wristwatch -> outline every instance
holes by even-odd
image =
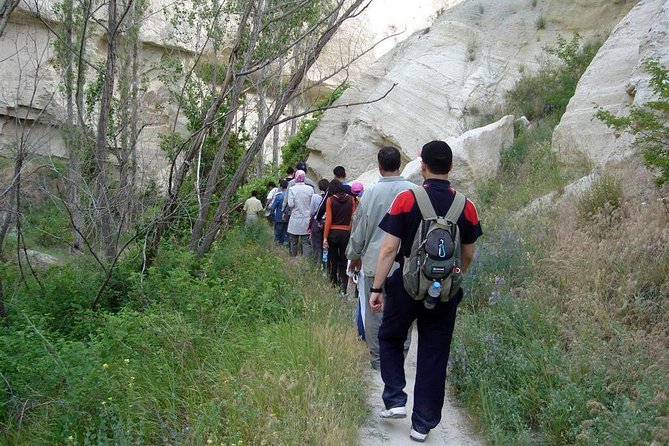
[[[369,292],[372,293],[380,293],[382,292],[382,288],[378,288],[370,287]]]

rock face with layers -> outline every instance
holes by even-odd
[[[457,190],[467,194],[473,192],[477,182],[494,176],[499,169],[501,151],[512,144],[514,140],[514,119],[513,115],[508,115],[497,122],[484,127],[471,130],[465,133],[458,138],[448,142],[453,152],[453,169],[449,176],[450,181]],[[407,164],[402,173],[405,178],[417,184],[422,180],[420,168],[420,160],[416,159]]]
[[[669,66],[669,0],[646,0],[635,6],[615,28],[579,81],[576,91],[553,135],[553,147],[563,158],[568,159],[584,154],[594,165],[602,165],[627,158],[633,154],[631,135],[625,134],[618,138],[601,122],[594,118],[595,104],[619,116],[628,114],[631,105],[640,105],[652,98],[652,91],[648,83],[649,76],[642,68],[643,61],[649,58],[659,59],[664,66]]]
[[[576,0],[543,0],[534,7],[526,0],[467,0],[445,12],[430,28],[415,34],[374,64],[365,77],[348,89],[340,99],[339,104],[354,103],[377,100],[395,86],[385,99],[365,105],[334,109],[327,112],[308,142],[311,153],[308,164],[317,175],[328,175],[332,165],[344,163],[353,177],[376,166],[375,153],[383,144],[398,146],[406,162],[413,159],[422,145],[429,140],[454,138],[480,122],[482,115],[494,114],[501,106],[505,94],[525,72],[536,69],[544,54],[543,47],[554,43],[556,36],[579,32],[587,38],[613,27],[631,8],[634,2],[595,0],[587,2]],[[537,21],[541,17],[546,25],[538,30]]]

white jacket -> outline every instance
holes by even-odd
[[[303,183],[297,183],[288,189],[288,208],[292,211],[288,225],[287,232],[294,235],[307,235],[308,231],[310,219],[310,208],[311,198],[314,193],[314,188]]]

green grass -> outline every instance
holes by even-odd
[[[494,445],[625,445],[669,443],[669,351],[666,340],[669,335],[669,303],[665,297],[669,286],[669,216],[660,202],[643,204],[636,198],[642,189],[653,187],[652,179],[638,180],[644,171],[627,166],[606,175],[575,200],[568,200],[556,208],[529,215],[518,212],[542,194],[559,190],[591,169],[587,163],[565,165],[550,151],[550,136],[556,120],[550,116],[517,135],[516,143],[502,154],[502,164],[499,176],[478,188],[479,209],[485,235],[477,244],[476,256],[466,280],[466,298],[462,303],[452,349],[450,382],[461,401],[477,419],[487,441]],[[617,218],[595,218],[604,212]],[[617,178],[625,178],[625,189]]]
[[[0,424],[6,443],[20,444],[356,444],[358,427],[366,413],[361,373],[363,349],[350,322],[350,309],[336,298],[319,273],[300,263],[286,262],[282,253],[274,249],[267,229],[235,230],[209,256],[199,261],[191,253],[167,246],[146,277],[133,272],[137,259],[130,253],[117,273],[115,290],[103,296],[102,310],[96,313],[87,310],[100,282],[100,275],[90,273],[82,263],[43,271],[40,277],[46,289],[29,280],[29,289],[16,284],[16,270],[4,267],[5,293],[12,296],[8,303],[9,320],[0,333],[0,368],[9,390],[0,399],[3,408]]]

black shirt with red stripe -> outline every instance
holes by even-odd
[[[414,237],[422,219],[422,216],[412,190],[407,190],[398,194],[391,205],[389,210],[380,223],[379,228],[401,239],[401,246],[398,255],[398,260],[404,257],[409,257]],[[426,179],[423,185],[438,216],[446,216],[455,196],[455,191],[447,180],[433,179]],[[463,211],[457,221],[460,232],[461,244],[472,244],[483,234],[475,205],[467,198]]]

